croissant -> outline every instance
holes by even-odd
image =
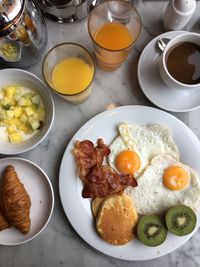
[[[2,179],[0,199],[1,201],[1,209],[3,214],[10,224],[14,226],[20,231],[24,234],[26,234],[29,232],[31,223],[30,218],[30,211],[31,203],[30,198],[24,187],[25,186],[21,183],[13,166],[9,165],[11,166],[7,166],[4,172]]]
[[[10,227],[10,225],[7,221],[3,215],[1,211],[0,212],[0,231],[4,230]]]

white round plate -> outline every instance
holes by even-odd
[[[30,197],[31,201],[30,217],[31,221],[31,226],[30,231],[26,236],[13,227],[7,229],[0,232],[0,245],[18,245],[29,241],[36,237],[45,228],[49,221],[51,217],[53,211],[54,203],[54,195],[52,186],[50,180],[44,172],[39,166],[34,163],[30,161],[25,159],[12,157],[13,158],[6,158],[0,159],[0,177],[2,177],[3,172],[5,168],[9,165],[13,165],[17,173],[20,180],[23,184]]]
[[[120,123],[125,122],[135,123],[143,125],[152,124],[161,124],[171,129],[173,137],[180,151],[181,158],[182,162],[186,163],[200,173],[200,166],[199,162],[200,154],[200,142],[188,127],[182,122],[168,113],[154,108],[143,106],[123,106],[102,113],[96,116],[83,125],[73,137],[67,147],[62,160],[59,177],[59,187],[62,204],[65,212],[70,222],[78,234],[89,244],[96,249],[110,256],[127,260],[145,260],[157,258],[173,251],[186,242],[195,231],[191,234],[183,237],[177,237],[169,233],[167,239],[164,243],[157,247],[148,247],[144,245],[135,238],[126,245],[122,246],[114,246],[103,241],[98,235],[95,229],[95,223],[91,212],[90,199],[83,199],[81,195],[82,189],[82,185],[77,175],[76,163],[72,151],[76,140],[83,140],[88,139],[94,142],[99,138],[103,138],[104,142],[109,145],[118,134],[117,128]],[[198,216],[197,229],[200,223],[200,213]]]
[[[187,90],[173,89],[167,86],[163,81],[160,76],[158,63],[162,52],[158,49],[157,44],[157,40],[160,38],[172,38],[184,32],[182,31],[174,31],[170,32],[167,32],[160,35],[153,39],[144,49],[140,57],[138,65],[138,78],[140,86],[142,90],[145,95],[152,103],[161,108],[169,111],[176,112],[185,112],[193,110],[200,107],[200,88],[197,90]]]

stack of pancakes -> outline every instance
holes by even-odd
[[[129,242],[134,236],[134,230],[138,220],[138,216],[133,204],[132,200],[129,196],[125,194],[119,195],[113,195],[108,197],[104,199],[99,198],[95,198],[92,203],[92,211],[94,216],[96,220],[96,227],[97,231],[102,238],[104,240],[114,245],[123,245]]]

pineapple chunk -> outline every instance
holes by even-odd
[[[11,99],[10,104],[10,105],[15,106],[16,104],[16,103],[15,99]]]
[[[34,114],[34,110],[30,107],[25,107],[27,108],[24,108],[25,113],[28,117]]]
[[[22,97],[20,97],[18,101],[17,99],[17,104],[20,106],[25,106],[26,104],[26,99]]]
[[[10,106],[10,102],[11,102],[9,98],[5,97],[4,96],[4,100],[3,98],[1,105],[2,103],[2,105],[5,110],[5,107]],[[7,109],[9,109],[8,107]]]
[[[32,103],[30,99],[25,99],[25,106],[28,107],[32,106]]]
[[[0,120],[3,120],[6,115],[6,110],[2,109],[0,109]]]
[[[20,100],[21,96],[19,93],[15,93],[14,97],[15,101],[19,102],[18,101]]]
[[[38,119],[39,116],[36,112],[32,115],[34,119]]]
[[[6,116],[3,121],[4,124],[8,126],[11,120],[12,119],[9,120]]]
[[[12,99],[13,95],[14,96],[16,89],[16,88],[12,86],[9,86],[5,88],[5,96],[10,99]]]
[[[18,129],[26,134],[31,134],[32,132],[31,128],[28,126],[30,125],[22,124],[19,126],[18,125]]]
[[[39,119],[43,121],[45,116],[45,112],[44,109],[40,109],[40,111],[38,113],[38,118],[41,118]]]
[[[40,122],[38,120],[34,119],[35,118],[31,116],[31,117],[28,118],[28,122],[30,126],[33,130],[36,130],[40,128]]]
[[[16,87],[16,94],[21,95],[22,95],[22,92],[21,87]]]
[[[6,116],[11,119],[14,117],[14,111],[12,110],[6,110]]]
[[[7,127],[7,123],[4,121],[0,121],[0,126],[5,127]]]
[[[8,135],[9,136],[9,140],[13,143],[19,143],[23,141],[23,138],[21,134],[17,132],[15,132]]]
[[[16,132],[15,128],[12,126],[11,126],[7,128],[8,134],[11,134]]]
[[[15,126],[17,127],[18,126],[21,124],[19,119],[17,118],[13,118],[11,119],[6,121],[6,120],[4,121],[8,123],[8,125]]]
[[[21,118],[20,116],[20,120],[22,123],[26,123],[28,118],[27,117],[25,114],[22,114]]]
[[[14,110],[14,116],[17,118],[21,116],[23,111],[22,112],[22,107],[16,107]]]

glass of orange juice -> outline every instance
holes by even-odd
[[[76,43],[61,43],[49,50],[43,61],[42,70],[44,79],[54,92],[55,92],[69,102],[74,104],[78,104],[84,102],[90,95],[92,91],[92,83],[94,78],[95,70],[94,66],[94,62],[91,55],[87,49],[80,45]]]
[[[141,27],[141,22],[140,17],[138,13],[134,7],[127,2],[122,0],[109,0],[103,2],[94,8],[90,14],[88,20],[88,29],[90,37],[93,43],[94,51],[98,65],[103,69],[107,71],[112,71],[116,69],[124,62],[135,43],[139,35]]]

